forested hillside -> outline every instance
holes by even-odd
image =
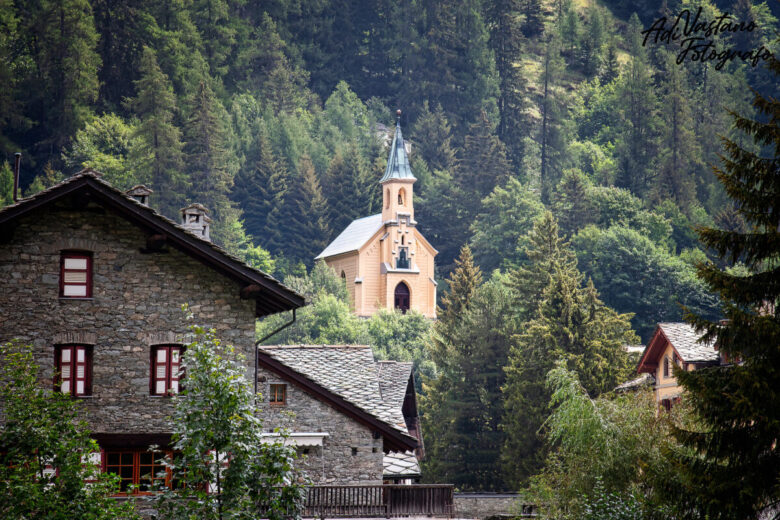
[[[744,231],[745,224],[713,174],[724,135],[749,149],[752,145],[733,129],[728,109],[750,118],[751,89],[777,97],[779,85],[762,63],[677,60],[679,48],[644,41],[642,31],[659,18],[702,7],[702,19],[713,20],[727,12],[757,29],[717,35],[719,48],[776,49],[779,4],[747,0],[661,0],[637,3],[625,0],[169,0],[0,0],[0,152],[0,204],[10,204],[12,153],[23,152],[21,185],[27,196],[89,165],[120,189],[143,183],[153,188],[152,205],[172,218],[189,201],[207,205],[214,219],[211,237],[230,251],[307,293],[314,303],[280,341],[370,342],[381,355],[413,359],[426,378],[426,411],[430,434],[428,474],[470,489],[501,489],[524,481],[541,463],[537,429],[547,412],[543,377],[556,360],[548,353],[566,352],[588,391],[601,394],[630,373],[629,362],[615,351],[621,344],[645,341],[658,321],[679,321],[683,304],[701,316],[717,317],[717,301],[695,274],[695,263],[717,258],[700,246],[693,227],[705,225]],[[392,312],[361,321],[349,314],[346,294],[321,269],[313,268],[313,258],[352,220],[379,211],[379,182],[387,157],[386,139],[400,107],[404,136],[410,140],[416,214],[422,232],[436,249],[441,312],[438,328],[413,313],[406,322]],[[448,450],[452,444],[473,447],[474,460]],[[533,353],[535,338],[544,336],[551,350]]]

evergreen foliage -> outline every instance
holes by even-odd
[[[765,514],[773,514],[780,497],[777,486],[780,457],[776,448],[780,403],[779,385],[780,363],[780,326],[777,251],[780,221],[776,202],[779,196],[777,180],[780,176],[780,102],[757,93],[753,102],[757,115],[754,119],[730,112],[736,127],[753,141],[755,148],[747,148],[730,139],[724,139],[723,167],[714,170],[748,227],[747,231],[709,228],[700,231],[702,242],[730,264],[741,262],[748,268],[748,272],[725,269],[710,262],[699,266],[700,277],[721,297],[726,323],[691,314],[687,318],[704,334],[703,341],[715,341],[728,365],[709,368],[690,373],[674,372],[702,421],[700,428],[679,428],[674,433],[692,452],[679,452],[680,488],[665,490],[679,505],[679,518],[755,518]],[[770,66],[776,78],[780,76],[780,62],[772,60]]]

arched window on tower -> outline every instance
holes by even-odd
[[[399,191],[398,196],[398,204],[402,206],[404,205],[405,191],[402,187]]]
[[[386,191],[385,204],[385,208],[389,208],[391,195],[389,188]]]
[[[394,297],[394,307],[404,313],[409,310],[410,306],[410,292],[408,286],[404,282],[400,282],[395,288]]]

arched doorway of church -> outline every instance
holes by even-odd
[[[401,310],[404,314],[410,307],[410,292],[408,286],[404,282],[400,282],[395,288],[394,299],[394,308]]]

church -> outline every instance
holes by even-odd
[[[418,230],[414,217],[413,186],[416,180],[411,170],[400,126],[400,110],[390,151],[386,170],[380,182],[383,198],[381,213],[353,220],[315,259],[324,261],[345,281],[356,315],[366,317],[375,314],[380,308],[397,309],[404,312],[412,308],[429,318],[436,318],[436,282],[434,278],[434,259],[437,252]]]

